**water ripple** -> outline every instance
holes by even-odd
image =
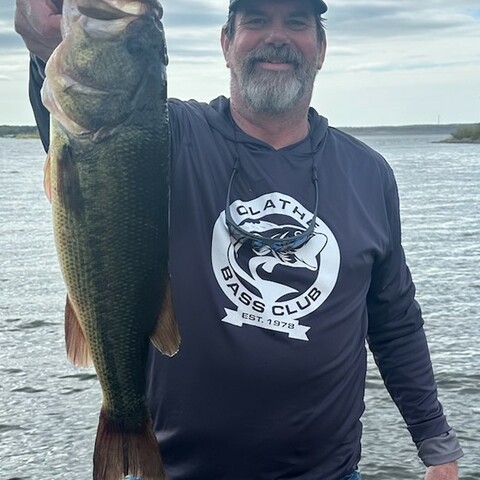
[[[7,432],[18,430],[24,430],[24,428],[18,425],[4,424],[0,424],[0,434]]]
[[[37,389],[30,387],[25,387],[17,388],[10,391],[13,393],[20,393],[35,394],[47,391],[44,389]]]
[[[0,283],[0,457],[7,480],[86,478],[90,474],[93,445],[101,400],[101,393],[93,369],[77,371],[66,360],[62,326],[65,301],[65,290],[54,251],[50,209],[43,192],[43,171],[44,153],[39,141],[0,139],[0,209],[2,220],[0,227]],[[480,228],[479,201],[480,167],[478,146],[431,144],[433,138],[418,136],[381,136],[362,139],[381,152],[393,167],[398,181],[402,212],[404,245],[422,308],[441,400],[450,422],[456,429],[466,454],[461,462],[462,480],[476,480],[480,471],[479,403],[480,393],[479,351],[480,339],[480,304],[479,300]],[[370,358],[366,385],[362,469],[365,480],[418,480],[424,477],[424,468],[417,456],[415,447]],[[12,163],[23,167],[12,170]]]

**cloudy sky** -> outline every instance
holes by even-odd
[[[335,126],[360,126],[480,122],[480,0],[406,0],[399,2],[392,0],[330,0],[327,18],[328,52],[324,68],[318,76],[312,105]],[[162,0],[170,60],[169,73],[169,95],[183,99],[194,98],[207,101],[220,94],[228,95],[229,75],[224,63],[219,44],[219,31],[226,18],[227,0]],[[0,0],[0,124],[34,124],[27,97],[27,77],[28,55],[21,39],[13,30],[14,0]]]

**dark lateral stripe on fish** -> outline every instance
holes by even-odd
[[[73,157],[70,145],[64,145],[59,160],[59,171],[57,177],[57,189],[59,198],[66,210],[78,216],[82,215],[84,211],[84,200],[80,186],[78,170]]]

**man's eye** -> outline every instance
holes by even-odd
[[[288,21],[288,23],[289,27],[293,29],[301,29],[306,28],[307,24],[304,20],[294,19],[292,19]]]
[[[248,26],[253,27],[260,27],[266,24],[266,20],[263,18],[257,17],[259,18],[253,18],[249,19],[244,23]]]

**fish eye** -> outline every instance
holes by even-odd
[[[135,37],[129,37],[126,43],[126,48],[128,52],[132,55],[139,55],[143,50],[143,42],[139,39]]]

